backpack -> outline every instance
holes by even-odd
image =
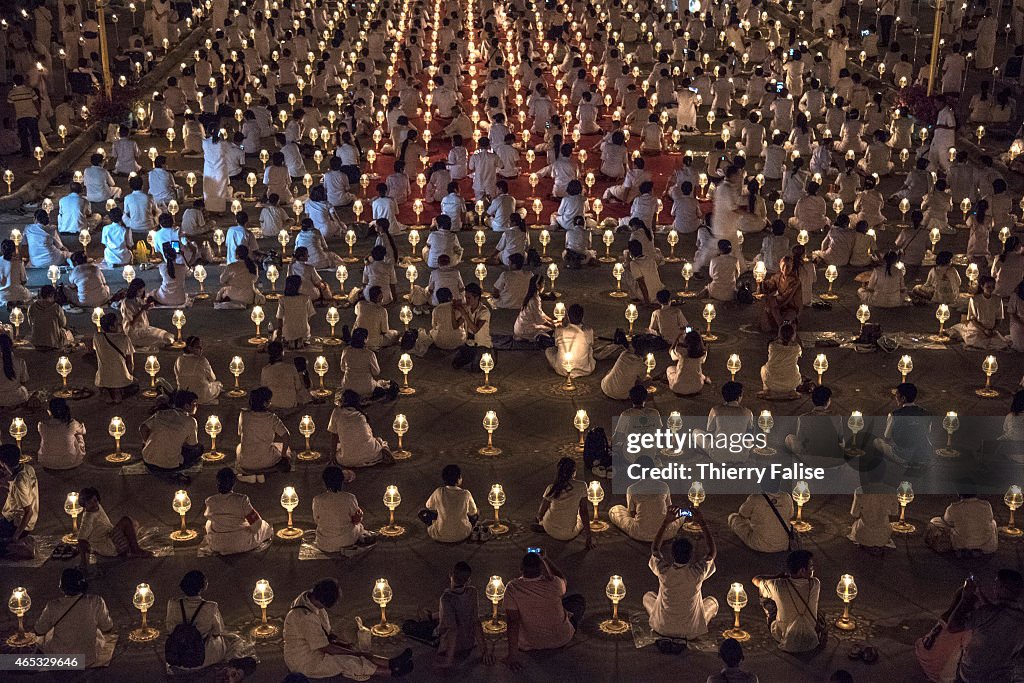
[[[599,465],[607,467],[612,464],[611,452],[611,448],[604,429],[601,427],[594,427],[587,433],[584,444],[583,459],[585,467],[590,468]]]
[[[202,667],[205,659],[205,639],[194,624],[200,610],[207,603],[202,601],[193,614],[191,619],[186,620],[183,600],[179,600],[179,607],[181,611],[182,623],[175,626],[165,642],[165,658],[167,665],[177,667],[190,669]]]

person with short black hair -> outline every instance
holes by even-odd
[[[816,624],[821,583],[814,575],[813,553],[806,550],[794,550],[787,555],[784,572],[777,575],[758,575],[750,580],[759,591],[768,617],[771,635],[782,651],[792,653],[808,652],[819,646]]]
[[[260,386],[249,392],[249,407],[239,412],[237,431],[240,441],[236,449],[236,466],[239,471],[240,480],[247,483],[253,483],[265,473],[273,471],[288,472],[293,468],[292,454],[288,444],[290,432],[278,415],[269,409],[273,404],[274,392],[266,386]],[[285,366],[294,371],[294,365]]]
[[[80,490],[78,494],[79,503],[83,509],[77,537],[78,551],[82,573],[88,573],[90,554],[93,553],[100,557],[152,558],[154,554],[141,548],[138,541],[138,523],[126,516],[121,517],[116,523],[112,523],[102,505],[99,491],[91,486]]]
[[[238,635],[226,631],[222,615],[217,602],[204,599],[202,594],[208,587],[207,577],[200,570],[190,570],[184,574],[179,584],[183,597],[168,599],[164,629],[170,635],[179,624],[191,623],[202,637],[205,648],[203,661],[199,667],[189,668],[168,665],[168,672],[174,675],[186,674],[224,663],[231,674],[251,672],[258,662],[251,653],[253,648]]]
[[[283,634],[285,663],[290,671],[302,674],[311,679],[331,678],[339,675],[352,680],[365,681],[376,675],[398,677],[405,675],[413,671],[412,650],[407,648],[397,656],[389,659],[361,651],[354,645],[343,641],[333,634],[327,610],[333,608],[341,597],[341,592],[335,579],[324,579],[315,583],[311,589],[302,593],[293,601],[284,621]]]
[[[205,500],[204,516],[207,520],[205,526],[206,534],[201,545],[211,552],[220,555],[231,555],[259,549],[273,539],[273,529],[269,523],[262,519],[246,495],[234,492],[237,476],[231,468],[225,467],[217,471],[216,476],[218,492]]]
[[[471,492],[462,487],[462,472],[458,465],[450,464],[443,468],[441,474],[443,485],[434,490],[425,504],[425,508],[421,513],[421,521],[427,524],[428,535],[434,540],[446,543],[459,543],[469,538],[479,517],[479,512]]]
[[[173,474],[180,483],[188,483],[188,477],[181,471],[191,468],[200,460],[203,448],[198,441],[198,426],[195,416],[199,399],[195,393],[188,391],[176,391],[171,397],[169,406],[156,412],[139,427],[139,432],[145,443],[142,452],[143,461],[150,472],[157,474]]]
[[[970,636],[957,667],[957,681],[964,683],[984,683],[1011,680],[1014,667],[1024,649],[1024,612],[1020,607],[1020,600],[1024,592],[1024,579],[1018,571],[1004,568],[997,572],[995,586],[985,591],[973,574],[965,581],[960,601],[950,616],[948,628],[951,633],[969,632]]]
[[[88,594],[88,584],[84,572],[74,568],[65,568],[61,574],[59,587],[62,595],[47,602],[33,629],[39,640],[38,648],[41,653],[58,657],[65,657],[72,654],[83,656],[82,665],[86,668],[108,664],[112,650],[107,649],[106,634],[113,631],[114,625],[102,596]],[[107,652],[106,661],[100,660]]]
[[[322,479],[326,490],[313,498],[312,505],[313,518],[316,525],[315,545],[325,553],[339,552],[347,548],[371,546],[377,542],[377,534],[365,529],[363,524],[364,514],[355,495],[344,490],[346,473],[341,467],[330,465],[324,468]]]
[[[360,408],[360,394],[350,389],[344,389],[335,400],[335,407],[331,414],[327,429],[331,436],[331,452],[336,462],[343,467],[367,467],[382,463],[389,464],[395,460],[386,439],[375,436],[366,416]]]
[[[720,672],[709,676],[706,683],[760,683],[757,675],[739,668],[744,658],[743,646],[734,638],[726,638],[719,646],[718,656],[725,665]]]

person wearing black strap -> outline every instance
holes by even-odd
[[[40,651],[48,655],[82,655],[86,667],[97,665],[106,645],[104,633],[113,631],[114,625],[102,596],[87,594],[88,584],[83,573],[77,568],[67,568],[62,571],[59,586],[63,596],[48,601],[33,629],[40,640]]]
[[[789,553],[786,559],[785,572],[772,576],[759,575],[751,579],[752,584],[759,589],[772,636],[782,651],[794,653],[811,651],[817,648],[820,640],[817,630],[818,605],[821,583],[814,575],[813,553],[805,550],[796,550]]]
[[[226,632],[224,622],[217,602],[205,600],[202,595],[208,586],[208,580],[201,571],[191,570],[184,575],[179,584],[184,597],[175,598],[168,601],[165,622],[165,632],[169,634],[181,623],[192,623],[203,637],[205,648],[205,655],[201,669],[225,662],[230,667],[249,673],[257,664],[256,658],[251,655],[252,650],[239,635]],[[197,669],[181,669],[173,672],[193,671]]]

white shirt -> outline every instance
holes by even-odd
[[[279,438],[287,439],[290,434],[289,430],[275,413],[267,411],[257,412],[245,409],[239,412],[237,433],[240,441],[236,451],[239,465],[247,471],[256,471],[274,466],[280,458],[281,453],[273,444]]]
[[[150,429],[150,435],[145,444],[142,453],[144,461],[149,464],[168,469],[178,467],[182,462],[181,449],[183,445],[194,445],[198,444],[197,431],[198,427],[195,418],[179,410],[160,410],[143,423]]]
[[[325,552],[336,552],[353,545],[359,540],[362,534],[362,525],[353,523],[352,519],[359,513],[360,508],[356,496],[346,491],[331,492],[326,491],[314,497],[312,503],[312,513],[316,528],[316,546]]]
[[[580,502],[587,496],[587,488],[584,482],[573,479],[569,490],[561,492],[556,498],[551,495],[552,491],[550,484],[546,489],[543,496],[550,504],[541,522],[545,530],[552,538],[562,541],[572,540],[581,532],[584,521],[580,518],[579,512]]]
[[[103,637],[100,632],[112,630],[114,626],[103,598],[96,595],[85,594],[80,596],[64,596],[48,601],[34,627],[36,633],[45,637],[39,651],[49,655],[84,655],[84,665],[88,667],[96,663],[98,646],[102,643]]]
[[[443,542],[460,542],[468,538],[472,530],[472,525],[467,516],[479,514],[471,492],[458,486],[443,486],[436,489],[427,500],[425,507],[429,510],[436,511],[439,517],[427,528],[428,534],[432,539]]]
[[[659,587],[656,601],[650,612],[650,625],[653,630],[664,636],[686,638],[693,638],[706,634],[708,630],[701,589],[703,582],[714,574],[716,570],[714,562],[707,557],[687,565],[679,565],[663,557],[661,552],[652,554],[649,563],[650,570],[658,577]]]

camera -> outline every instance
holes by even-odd
[[[688,508],[680,508],[677,513],[677,518],[691,518],[693,515],[693,511]]]

